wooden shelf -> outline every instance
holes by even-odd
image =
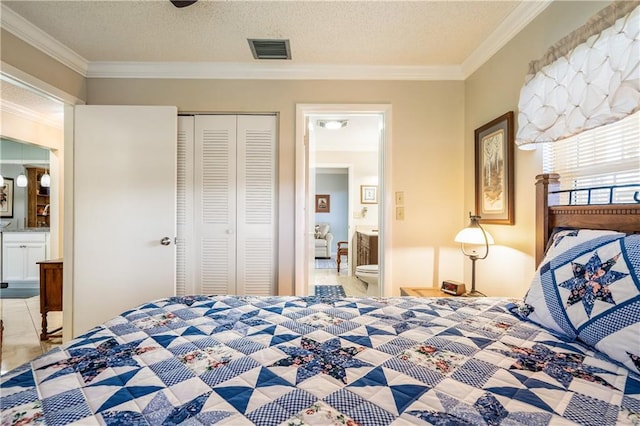
[[[50,227],[50,215],[45,215],[41,214],[46,205],[50,204],[50,195],[41,193],[40,178],[47,170],[43,168],[32,167],[26,169],[28,182],[27,189],[27,227]]]

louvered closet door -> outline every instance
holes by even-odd
[[[200,293],[200,288],[195,286],[194,274],[195,270],[194,266],[195,252],[193,244],[194,238],[194,222],[193,218],[194,208],[193,197],[194,179],[194,145],[195,123],[194,116],[178,116],[177,156],[177,175],[176,214],[177,226],[176,249],[176,295],[182,295]]]
[[[194,188],[196,252],[195,259],[196,283],[200,283],[202,294],[236,294],[236,235],[238,231],[236,225],[237,210],[236,205],[236,116],[195,116],[195,176]]]
[[[250,295],[275,295],[275,154],[275,142],[276,122],[274,116],[238,116],[237,121],[237,221],[238,225],[237,242],[237,294]]]
[[[178,223],[177,282],[178,294],[216,294],[275,295],[276,160],[276,120],[275,116],[202,115],[179,118],[178,145],[178,168],[177,217]]]

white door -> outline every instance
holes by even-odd
[[[276,117],[272,115],[199,115],[179,118],[178,142],[178,239],[185,242],[183,251],[178,252],[178,291],[189,293],[218,294],[271,295],[275,293],[276,213],[276,173],[275,152]],[[180,215],[182,205],[193,214]],[[193,136],[192,149],[189,141]]]
[[[173,107],[121,106],[76,106],[74,119],[73,234],[73,334],[76,335],[139,304],[175,294],[176,176],[177,109]],[[163,237],[168,245],[161,244]]]

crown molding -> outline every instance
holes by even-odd
[[[480,46],[465,59],[461,65],[461,69],[465,79],[478,69],[520,32],[524,28],[555,0],[539,0],[537,1],[525,1],[518,5],[514,11],[482,42]]]
[[[193,63],[185,62],[174,63],[156,62],[91,62],[89,66],[87,78],[155,78],[178,79],[182,78],[191,79],[248,79],[319,80],[463,80],[463,76],[460,67],[456,66],[429,67],[415,66],[394,66],[338,65],[320,64],[316,65],[281,63],[276,64],[270,63],[226,63],[204,62]]]
[[[88,66],[88,61],[22,17],[16,13],[4,4],[0,4],[0,23],[1,27],[19,38],[43,52],[74,71],[86,77]]]
[[[61,129],[63,126],[63,122],[62,118],[57,120],[28,108],[0,98],[0,110],[2,114],[8,113],[30,121],[36,122],[53,128]]]
[[[197,79],[263,79],[318,80],[464,80],[472,74],[549,5],[553,0],[523,1],[470,56],[459,66],[415,66],[333,65],[329,64],[307,65],[287,63],[248,63],[182,62],[176,63],[154,62],[90,62],[26,20],[1,3],[1,27],[87,78],[138,78]]]

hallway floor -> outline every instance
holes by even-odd
[[[344,262],[341,266],[341,270],[338,274],[337,269],[315,269],[313,279],[315,285],[333,285],[338,284],[342,285],[347,296],[366,296],[367,290],[367,285],[353,275],[348,275],[348,271],[349,265]],[[313,294],[313,289],[311,289],[311,294]]]

